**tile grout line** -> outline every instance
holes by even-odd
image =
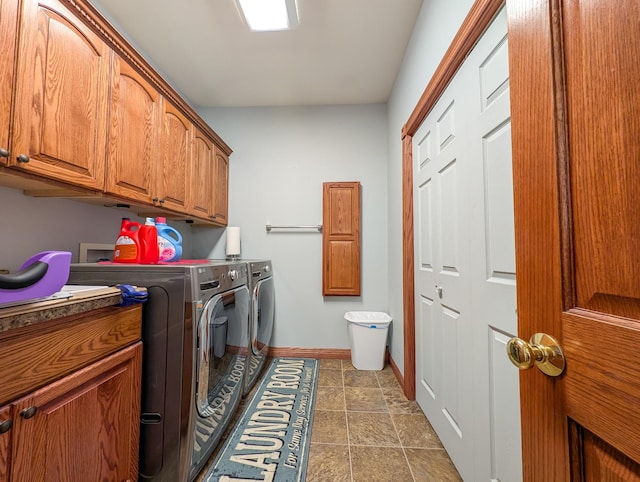
[[[350,480],[353,482],[353,476],[352,457],[350,437],[349,429],[348,416],[347,406],[346,399],[346,386],[344,380],[344,374],[345,370],[344,369],[343,362],[341,359],[341,375],[343,394],[344,403],[345,411],[345,423],[347,435],[347,444],[349,456]]]
[[[415,475],[407,456],[404,445],[401,438],[395,421],[388,404],[387,399],[384,395],[378,374],[376,372],[376,378],[383,394],[383,398],[392,423],[396,432],[397,437],[404,455],[407,466],[414,482],[416,482]]]

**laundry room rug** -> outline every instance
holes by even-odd
[[[224,444],[203,480],[207,482],[265,481],[280,482],[301,482],[305,480],[318,373],[318,361],[314,359],[294,358],[274,358],[250,402],[247,405],[240,419]]]

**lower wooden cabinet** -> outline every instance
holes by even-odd
[[[12,427],[0,436],[0,481],[116,481],[137,480],[140,400],[140,374],[142,355],[142,343],[131,346],[19,399],[0,409],[0,420],[12,420]]]
[[[0,407],[0,481],[4,482],[8,480],[9,472],[9,466],[10,462],[9,453],[11,446],[11,441],[13,422],[11,406],[6,406],[4,407]]]
[[[0,482],[47,482],[134,481],[138,479],[138,466],[142,355],[141,330],[141,304],[123,308],[112,306],[42,322],[16,329],[0,332]]]

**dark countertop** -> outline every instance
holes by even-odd
[[[10,330],[27,326],[46,321],[64,317],[122,303],[122,294],[119,288],[102,286],[83,289],[78,291],[70,290],[72,297],[34,302],[10,307],[0,308],[0,336]]]

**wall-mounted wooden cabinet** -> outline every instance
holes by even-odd
[[[227,225],[228,157],[232,151],[197,114],[99,14],[86,0],[0,0],[0,127],[0,167],[0,185],[23,189],[25,193],[39,196],[66,197],[102,204],[128,204],[142,215],[160,215],[207,224]],[[21,45],[16,59],[16,38]],[[210,153],[203,151],[205,144]]]
[[[157,90],[141,75],[119,56],[114,55],[113,69],[111,77],[111,100],[108,133],[106,176],[105,192],[147,204],[153,204],[152,200],[156,195],[156,165],[160,156],[159,140],[161,121],[161,97]]]
[[[74,185],[99,190],[104,187],[104,170],[106,150],[106,136],[111,50],[100,38],[57,0],[25,0],[22,4],[20,32],[20,47],[17,62],[18,80],[16,86],[14,111],[12,153],[9,164],[23,170]]]
[[[228,220],[228,190],[229,168],[229,160],[227,155],[216,147],[215,158],[215,195],[214,193],[215,202],[213,212],[216,221],[222,224],[226,225]]]
[[[190,191],[191,195],[189,205],[189,209],[191,213],[202,218],[207,218],[214,219],[212,210],[214,194],[215,178],[214,153],[214,147],[212,142],[197,128],[193,130],[191,172],[190,176],[191,182]]]
[[[323,296],[357,296],[361,295],[360,257],[360,233],[361,211],[360,182],[325,182],[323,186]]]
[[[163,99],[161,142],[161,161],[158,165],[159,169],[157,186],[158,190],[158,198],[153,201],[171,210],[187,213],[187,192],[191,187],[188,185],[191,159],[191,134],[192,130],[191,123],[182,112],[167,101]]]
[[[195,128],[192,145],[193,157],[192,161],[191,190],[193,195],[190,204],[190,211],[193,215],[214,220],[220,224],[227,224],[228,172],[228,157],[221,151],[205,136],[199,130]]]
[[[11,101],[14,82],[15,64],[16,35],[17,29],[18,7],[17,0],[0,0],[0,67],[0,110],[0,164],[6,164],[10,155],[9,132],[9,126],[11,111]]]

